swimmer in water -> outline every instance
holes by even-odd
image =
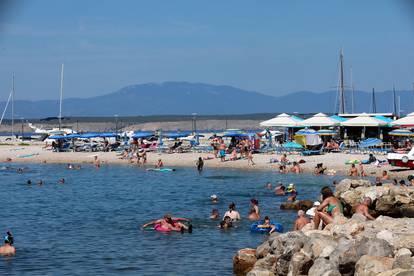
[[[218,209],[213,209],[210,216],[210,219],[214,220],[219,219],[219,214]]]
[[[218,203],[218,199],[217,195],[214,194],[210,196],[211,203],[215,204]]]
[[[251,205],[248,217],[248,219],[254,221],[254,220],[258,220],[260,219],[260,215],[259,204],[258,200],[253,198],[252,200],[251,198]]]
[[[179,221],[185,221],[189,222],[189,220],[187,219],[182,219],[174,218],[169,214],[165,214],[163,218],[149,222],[143,225],[142,224],[142,228],[149,227],[147,226],[159,224],[162,228],[168,229],[172,231],[181,231],[186,230],[190,233],[192,232],[192,228],[191,224],[187,226]]]
[[[271,224],[270,219],[268,216],[265,216],[263,224],[258,225],[257,227],[260,228],[271,228],[271,231],[270,229],[269,234],[273,233],[275,231],[276,227],[275,225]]]
[[[0,255],[5,256],[11,256],[15,255],[16,251],[15,247],[13,246],[14,242],[14,240],[13,236],[9,230],[7,233],[7,234],[4,239],[4,245],[0,247]]]
[[[272,184],[273,183],[270,182],[266,183],[266,187],[265,185],[266,189],[271,190],[272,188]]]
[[[233,227],[232,220],[230,217],[227,216],[226,215],[220,223],[218,227],[221,229],[227,229]]]
[[[40,180],[37,184],[40,186],[42,186],[44,184],[43,180]]]
[[[241,218],[239,213],[236,209],[235,203],[231,203],[229,206],[229,210],[224,214],[224,218],[227,217],[228,217],[233,221],[240,220]]]
[[[27,180],[26,184],[27,182],[27,185],[31,185],[32,183],[32,181],[31,180]]]
[[[286,188],[283,184],[282,182],[279,182],[277,187],[275,189],[275,195],[281,196],[285,195],[285,192]]]
[[[64,178],[60,178],[62,179],[59,179],[58,183],[60,184],[64,184],[65,183],[65,179]]]

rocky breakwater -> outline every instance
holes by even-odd
[[[256,249],[240,250],[233,259],[234,272],[239,275],[259,276],[284,275],[336,276],[345,275],[369,276],[374,275],[387,276],[400,275],[398,276],[414,275],[414,218],[400,218],[381,215],[372,221],[367,221],[363,216],[355,215],[350,218],[340,217],[327,226],[322,230],[315,230],[312,223],[308,224],[301,231],[289,232],[281,234],[275,233],[271,235]],[[402,213],[401,206],[409,206],[413,199],[412,188],[406,189],[392,186],[372,187],[367,182],[361,181],[345,180],[338,185],[336,193],[339,198],[351,206],[360,202],[364,196],[370,196],[374,201],[373,212],[392,214],[399,217]],[[399,208],[397,213],[384,207]],[[351,215],[353,208],[348,208]],[[349,194],[351,190],[356,194]],[[381,198],[386,196],[386,200]],[[243,267],[238,265],[243,263]],[[350,183],[350,187],[346,188]]]

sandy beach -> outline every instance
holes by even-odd
[[[94,155],[97,155],[103,164],[131,164],[130,160],[120,159],[116,152],[54,152],[44,148],[44,144],[40,143],[30,145],[4,145],[0,146],[0,161],[5,162],[10,157],[12,163],[92,163]],[[327,169],[336,171],[336,175],[347,175],[350,165],[344,164],[348,160],[362,160],[367,159],[367,155],[358,154],[336,153],[327,153],[322,155],[308,156],[303,156],[296,154],[288,155],[289,161],[296,161],[303,160],[306,162],[300,165],[305,173],[312,173],[317,163],[322,163]],[[255,166],[249,166],[246,159],[222,162],[218,159],[205,160],[205,169],[212,168],[230,168],[248,170],[274,170],[278,167],[277,163],[270,164],[270,159],[280,159],[280,155],[276,154],[255,154],[254,157]],[[160,157],[166,167],[193,167],[198,157],[209,158],[214,156],[210,153],[199,153],[195,152],[183,153],[168,153],[148,152],[147,157],[148,157],[147,166],[152,167]],[[368,176],[379,176],[383,170],[387,170],[391,178],[403,178],[414,173],[414,171],[388,165],[377,166],[372,164],[364,166],[365,171]],[[383,154],[376,158],[383,159],[387,158]]]

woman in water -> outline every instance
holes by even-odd
[[[258,200],[253,198],[254,199],[251,199],[249,215],[248,214],[248,219],[253,221],[261,219],[260,218],[260,213],[258,205]]]
[[[231,203],[229,206],[229,210],[224,214],[224,219],[227,215],[232,221],[240,220],[241,219],[240,216],[239,212],[235,210],[236,208],[235,203]]]
[[[334,218],[343,214],[343,207],[341,202],[334,196],[332,190],[326,186],[321,189],[322,202],[316,209],[314,219],[314,223],[315,229],[318,229],[321,219],[325,225],[330,224]],[[324,210],[326,207],[326,211]]]
[[[15,247],[13,246],[14,240],[13,235],[8,230],[7,234],[4,239],[4,245],[0,247],[0,255],[5,256],[11,256],[15,255],[16,251]]]

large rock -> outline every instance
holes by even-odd
[[[256,251],[256,255],[257,259],[263,258],[264,257],[268,255],[270,251],[270,246],[269,241],[265,242],[261,244],[261,245],[257,247]]]
[[[305,211],[313,207],[313,201],[309,200],[297,200],[293,202],[286,202],[281,204],[280,207],[281,210],[303,210]]]
[[[389,257],[385,257],[373,256],[365,255],[360,258],[356,264],[355,276],[374,276],[378,274],[379,273],[392,269],[394,261],[394,259]]]
[[[297,252],[292,256],[291,261],[289,265],[288,276],[305,275],[307,275],[311,266],[312,266],[314,262],[310,255],[306,254],[302,251],[298,252]]]
[[[407,270],[399,268],[391,270],[390,270],[377,274],[377,276],[413,276],[414,274],[414,270]]]
[[[233,258],[233,270],[236,275],[244,275],[248,273],[253,267],[255,264],[257,260],[256,255],[256,249],[246,248],[238,251],[236,255]]]
[[[356,245],[357,247],[357,252],[358,256],[369,255],[369,256],[384,257],[392,256],[393,254],[393,247],[386,241],[382,239],[374,238],[368,238],[364,237],[358,241]]]
[[[334,263],[324,258],[317,258],[311,268],[309,270],[308,275],[311,276],[341,276],[341,274]]]
[[[406,248],[400,248],[402,249],[398,250],[394,257],[395,261],[394,260],[393,268],[411,269],[413,265],[414,265],[413,260],[411,257],[411,251]]]
[[[274,274],[274,273],[266,269],[260,268],[256,268],[252,269],[249,273],[248,271],[247,276],[273,276]]]

